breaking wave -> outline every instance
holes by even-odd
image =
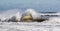
[[[20,9],[11,9],[13,10],[8,10],[0,14],[0,19],[3,20],[11,18],[13,16],[17,16],[15,17],[19,20],[21,18],[22,14]],[[24,11],[26,12],[30,12],[32,14],[33,18],[40,17],[42,16],[40,15],[49,15],[48,14],[39,13],[35,10],[33,9],[28,9]],[[60,17],[60,13],[53,13],[53,14],[54,15],[58,15],[59,17],[55,16],[57,17],[49,17],[49,21],[48,19],[47,22],[60,22]],[[50,15],[52,15],[52,14],[49,14]]]

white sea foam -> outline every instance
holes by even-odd
[[[60,22],[60,17],[50,17],[49,20],[45,21],[46,22],[48,23],[43,23],[45,22],[41,23],[24,23],[16,22],[18,23],[14,22],[16,23],[12,22],[0,22],[0,31],[60,31],[59,27],[60,29],[60,26],[52,24],[49,23]],[[16,16],[16,17],[18,20],[21,16],[21,12],[20,14],[19,10],[15,9],[11,10],[9,10],[1,14],[0,15],[0,19],[1,17],[3,21],[4,20],[7,18],[11,18],[12,16]],[[41,15],[41,13],[39,13],[32,9],[27,9],[26,13],[27,12],[30,12],[34,18],[36,15],[36,17]],[[56,13],[56,14],[60,14],[60,13]]]
[[[58,23],[56,22],[60,23],[60,17],[53,17],[49,18],[50,19],[46,22],[49,23]]]
[[[39,13],[35,10],[33,9],[27,9],[26,12],[30,12],[33,18],[35,18],[40,17]]]
[[[16,19],[20,20],[22,13],[20,13],[20,9],[11,9],[11,10],[8,10],[0,14],[0,17],[2,20],[5,20],[5,19],[11,18],[12,16],[16,16]],[[46,15],[47,14],[39,13],[36,10],[33,9],[27,9],[25,12],[30,12],[32,14],[33,18],[36,18],[39,17],[40,18],[41,16],[40,15]],[[60,22],[60,17],[51,17],[49,18],[48,22]],[[60,16],[60,13],[55,13],[55,14],[53,14],[53,15],[59,15]],[[52,14],[49,14],[49,15],[52,15]],[[48,14],[47,15],[48,15]]]

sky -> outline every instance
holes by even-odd
[[[23,11],[30,8],[33,9],[34,9],[39,12],[60,12],[60,0],[0,0],[0,12],[2,12],[13,9],[19,9]]]

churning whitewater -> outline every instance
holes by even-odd
[[[0,20],[2,21],[6,21],[7,20],[8,21],[10,19],[14,16],[17,18],[15,19],[19,21],[20,19],[21,21],[22,14],[26,13],[27,12],[31,14],[34,19],[37,18],[49,18],[46,20],[42,22],[48,22],[46,23],[53,22],[60,22],[60,13],[38,13],[36,10],[32,9],[28,9],[24,11],[26,12],[21,13],[20,9],[11,9],[13,10],[9,10],[4,12],[0,14]],[[55,16],[55,17],[54,18],[54,16]]]
[[[34,9],[28,9],[24,13],[21,13],[21,11],[19,11],[19,9],[8,10],[8,11],[6,11],[4,13],[0,14],[0,20],[1,22],[0,22],[0,31],[60,31],[59,27],[60,28],[59,25],[56,24],[60,23],[60,13],[52,13],[52,14],[49,13],[48,15],[47,13],[38,13],[37,11],[34,10]],[[39,18],[42,18],[42,19],[44,18],[44,19],[49,18],[46,20],[39,23],[38,22],[20,22],[21,20],[20,20],[21,18],[24,17],[26,14],[25,13],[27,13],[27,15],[29,15],[29,18],[30,20],[29,21],[33,19],[30,19],[31,18],[33,17],[34,19],[38,18],[39,19]],[[30,16],[31,13],[31,16]],[[31,17],[31,16],[33,16]],[[25,17],[26,18],[26,17]],[[22,19],[23,20],[23,19]],[[14,21],[15,21],[15,22]],[[17,21],[18,21],[18,22]]]

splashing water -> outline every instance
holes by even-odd
[[[0,13],[0,18],[3,20],[11,18],[12,16],[16,16],[17,21],[18,20],[22,19],[21,18],[22,13],[20,13],[19,9],[14,9],[6,11],[1,14]],[[42,13],[35,12],[37,11],[33,9],[28,9],[24,12],[26,13],[27,12],[31,13],[33,18],[35,18],[40,17],[38,18],[42,17],[40,15],[44,14]],[[60,17],[50,17],[48,21],[47,19],[47,22],[60,22]],[[55,14],[60,16],[60,13],[55,13]]]
[[[11,18],[12,16],[16,16],[18,18],[20,15],[19,9],[13,9],[5,11],[1,14],[0,13],[0,18],[3,20]]]
[[[28,9],[24,12],[30,12],[32,16],[34,19],[41,16],[38,14],[40,13],[36,12],[36,10],[32,9]]]
[[[54,23],[59,22],[60,24],[60,17],[53,17],[49,18],[48,22],[50,23]]]

